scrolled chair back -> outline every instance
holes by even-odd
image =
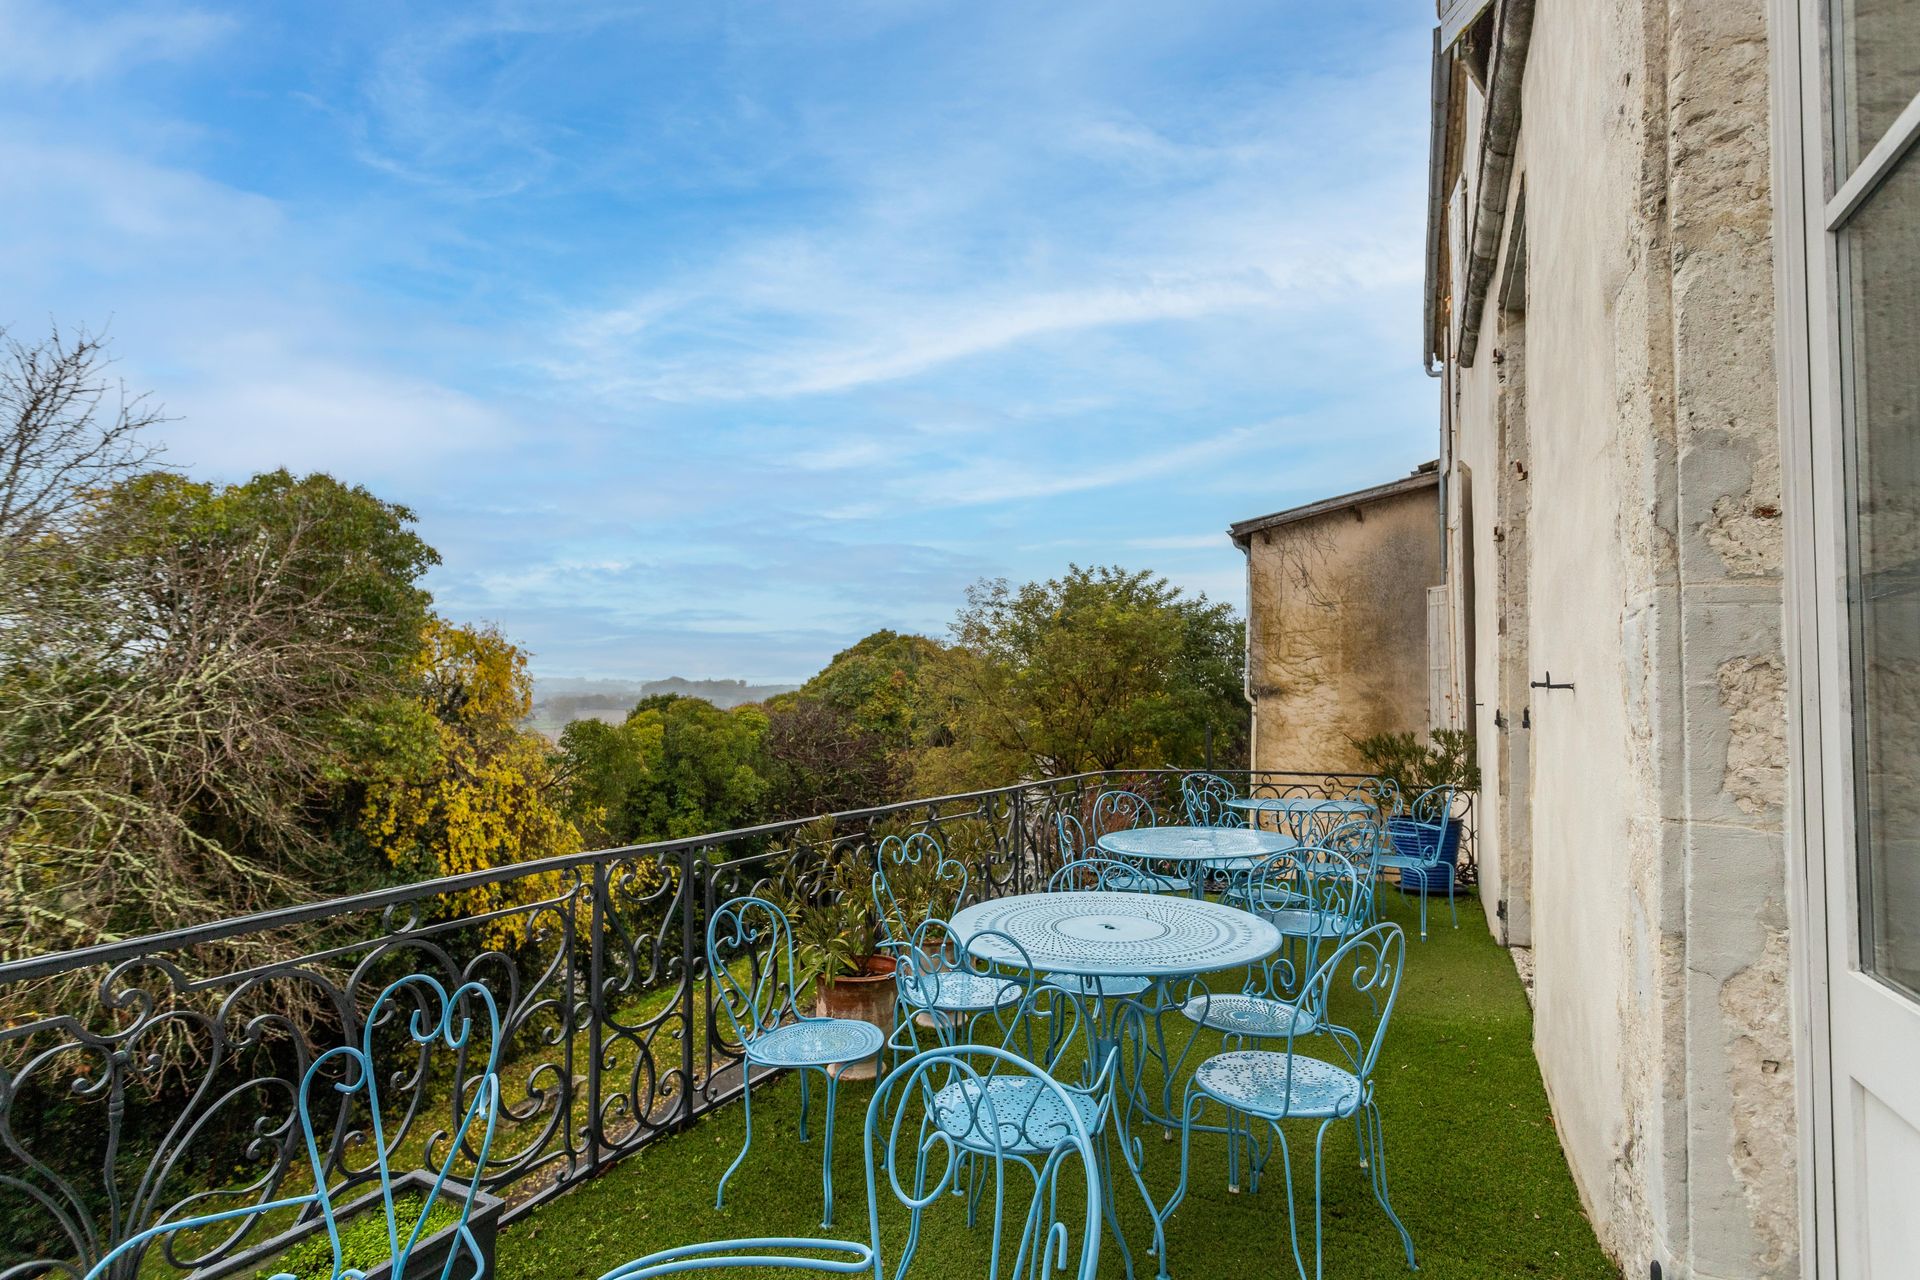
[[[1316,1013],[1321,1033],[1339,1046],[1343,1065],[1359,1079],[1363,1096],[1353,1100],[1355,1109],[1371,1096],[1371,1079],[1391,1017],[1403,973],[1406,945],[1404,931],[1395,923],[1385,922],[1369,927],[1345,941],[1324,960],[1308,980],[1301,1003]]]
[[[1095,799],[1090,816],[1090,826],[1096,837],[1114,831],[1155,826],[1157,819],[1152,804],[1138,793],[1123,789],[1110,789],[1101,792]]]
[[[1412,800],[1406,807],[1403,817],[1424,825],[1441,826],[1451,817],[1456,788],[1449,784],[1444,784],[1426,790]]]
[[[393,1280],[478,1280],[487,1265],[469,1221],[487,1166],[499,1108],[499,1014],[491,993],[480,983],[468,982],[449,992],[435,977],[416,973],[396,980],[381,991],[363,1019],[361,1042],[326,1049],[304,1071],[296,1101],[298,1127],[314,1189],[299,1195],[161,1222],[121,1242],[86,1271],[83,1280],[130,1279],[144,1273],[150,1248],[164,1239],[216,1229],[229,1232],[217,1250],[223,1254],[261,1220],[291,1210],[303,1225],[280,1238],[279,1244],[324,1230],[332,1258],[331,1280],[356,1280],[362,1273],[345,1265],[335,1200],[376,1183]],[[382,1085],[424,1079],[438,1047],[456,1056],[451,1128],[441,1135],[446,1156],[426,1189],[418,1216],[410,1220],[397,1210],[391,1157],[397,1144],[387,1141]],[[437,1271],[408,1268],[430,1215],[437,1206],[457,1198],[460,1207],[451,1244]],[[364,1123],[370,1132],[375,1176],[331,1186],[339,1171],[328,1160],[345,1134]],[[381,1040],[393,1041],[396,1025],[402,1029],[399,1046],[412,1049],[413,1062],[406,1071],[380,1069]],[[473,1064],[475,1021],[484,1013],[486,1038],[484,1062]],[[314,1112],[332,1119],[324,1131]],[[268,1280],[295,1280],[281,1271]],[[169,1257],[189,1269],[200,1264]]]
[[[918,923],[914,916],[947,917],[966,905],[970,874],[963,863],[947,854],[936,836],[921,830],[904,836],[895,834],[882,838],[875,850],[875,868],[871,885],[877,930],[883,944],[903,940],[911,934]],[[905,882],[910,880],[929,889],[926,903],[906,891]]]
[[[986,979],[1024,981],[1030,971],[1030,964],[1025,968],[1000,963],[969,951],[948,920],[932,916],[918,924],[908,937],[881,944],[886,953],[895,959],[896,988],[904,1007],[926,1006],[935,1002],[943,975],[964,974]],[[1019,949],[1018,958],[1025,961],[1025,950]]]
[[[688,1272],[750,1269],[871,1276],[876,1280],[902,1280],[919,1250],[921,1216],[936,1211],[964,1213],[967,1201],[948,1194],[976,1180],[993,1215],[989,1260],[975,1274],[990,1280],[1034,1280],[1072,1267],[1075,1280],[1095,1280],[1098,1260],[1102,1196],[1093,1135],[1071,1093],[1040,1066],[1008,1050],[983,1044],[928,1048],[883,1077],[867,1109],[862,1147],[868,1190],[868,1238],[861,1241],[805,1237],[764,1237],[705,1242],[669,1249],[629,1262],[605,1274],[601,1280],[646,1280]],[[1050,1139],[1034,1152],[1026,1142],[1036,1131],[1031,1115],[1001,1114],[1010,1097],[1024,1114],[1035,1099],[1043,1099]],[[903,1210],[910,1222],[898,1258],[890,1264],[884,1251],[883,1219]]]
[[[785,912],[773,902],[753,896],[740,896],[727,901],[715,909],[708,923],[706,960],[716,1002],[725,1014],[736,1043],[744,1046],[757,1037],[799,1017],[795,997],[799,973],[795,962],[791,927]]]
[[[1329,828],[1316,842],[1321,847],[1338,850],[1360,860],[1369,860],[1378,853],[1386,851],[1388,847],[1383,820],[1353,814]]]
[[[1370,861],[1338,847],[1322,844],[1303,846],[1291,852],[1303,878],[1301,886],[1306,904],[1331,924],[1333,931],[1329,936],[1343,936],[1356,930],[1369,916],[1371,886],[1373,881]]]
[[[1180,786],[1187,822],[1193,826],[1216,827],[1237,827],[1245,825],[1244,819],[1229,803],[1239,795],[1233,785],[1225,779],[1209,773],[1190,773],[1183,777]]]
[[[1398,814],[1404,801],[1397,781],[1391,777],[1381,776],[1366,776],[1352,781],[1346,788],[1346,798],[1362,801],[1372,806],[1379,817],[1383,819]]]
[[[1046,888],[1048,892],[1100,891],[1107,892],[1136,892],[1141,890],[1150,879],[1136,866],[1114,859],[1095,856],[1083,856],[1056,869],[1049,877]]]
[[[1064,812],[1055,814],[1056,860],[1058,865],[1065,866],[1088,856],[1091,846],[1085,827],[1075,815]]]

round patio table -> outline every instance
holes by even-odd
[[[960,911],[951,922],[952,933],[976,956],[1017,966],[1030,962],[1034,972],[1092,979],[1120,976],[1159,979],[1183,978],[1258,963],[1278,950],[1282,938],[1275,925],[1246,911],[1207,900],[1165,895],[1099,891],[1069,891],[1018,895],[979,902]],[[1106,1058],[1131,1026],[1144,1037],[1147,1017],[1160,1013],[1157,980],[1153,1005],[1128,997],[1102,997],[1097,983],[1079,983],[1071,992],[1094,1036],[1087,1068]],[[1122,1155],[1138,1192],[1155,1219],[1158,1246],[1160,1212],[1145,1182],[1139,1162],[1140,1146],[1127,1135],[1131,1112],[1137,1108],[1156,1121],[1149,1100],[1118,1079],[1113,1086],[1126,1092],[1112,1113]],[[1131,1277],[1132,1257],[1109,1191],[1106,1207],[1110,1225]],[[1109,1006],[1111,1017],[1099,1016],[1101,1005]],[[1006,942],[1017,942],[1025,956]]]
[[[1147,861],[1192,864],[1191,889],[1193,898],[1203,898],[1209,870],[1225,873],[1247,871],[1263,858],[1292,849],[1299,843],[1289,835],[1252,828],[1181,826],[1168,825],[1117,830],[1101,836],[1096,843],[1102,853],[1128,861]]]
[[[1236,797],[1228,801],[1229,807],[1248,813],[1257,821],[1257,815],[1264,813],[1277,814],[1297,836],[1311,823],[1324,823],[1330,827],[1338,820],[1348,817],[1373,813],[1373,806],[1361,800],[1304,796],[1289,797]]]
[[[1274,925],[1244,910],[1204,900],[1162,895],[1096,891],[1076,891],[1019,895],[982,901],[960,911],[950,923],[954,934],[967,947],[976,933],[992,932],[1006,935],[1021,946],[1036,971],[1082,977],[1184,977],[1252,964],[1276,952],[1281,936]],[[1019,964],[1023,958],[999,937],[983,937],[973,953],[998,962]]]

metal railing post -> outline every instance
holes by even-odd
[[[693,849],[684,849],[680,852],[681,914],[681,995],[682,1034],[683,1102],[676,1126],[681,1129],[689,1128],[696,1116],[695,1041],[697,1032],[695,975],[696,969],[695,938],[696,927],[694,870],[697,861]]]
[[[1011,798],[1011,829],[1009,839],[1011,871],[1010,882],[1016,887],[1016,891],[1023,891],[1028,887],[1027,869],[1025,865],[1026,832],[1024,787],[1016,787]]]
[[[587,1171],[598,1172],[603,1144],[602,1121],[602,1068],[606,1016],[605,1001],[605,940],[610,878],[608,867],[601,863],[593,868],[590,884],[588,993],[585,1003],[588,1020],[587,1116],[585,1125],[587,1136]],[[567,913],[569,931],[577,929],[576,912]]]

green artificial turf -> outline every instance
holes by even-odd
[[[1382,911],[1409,929],[1407,972],[1376,1075],[1385,1124],[1392,1200],[1413,1237],[1423,1277],[1617,1277],[1584,1216],[1558,1143],[1530,1045],[1530,1013],[1510,959],[1487,935],[1478,903],[1463,897],[1457,932],[1438,903],[1429,940],[1417,939],[1414,911],[1383,890]],[[870,1086],[848,1084],[842,1091],[836,1147],[836,1228],[820,1229],[818,1088],[812,1141],[797,1139],[798,1088],[790,1078],[756,1088],[754,1149],[729,1186],[727,1208],[714,1210],[714,1188],[743,1136],[740,1108],[726,1107],[682,1135],[660,1141],[503,1231],[499,1241],[498,1280],[590,1280],[623,1261],[673,1245],[738,1236],[866,1236],[867,1196],[858,1143]],[[1175,1280],[1263,1280],[1294,1275],[1277,1160],[1256,1194],[1227,1193],[1223,1139],[1195,1137],[1192,1188],[1168,1226],[1170,1267]],[[1327,1134],[1325,1275],[1333,1279],[1407,1276],[1398,1236],[1371,1199],[1349,1124]],[[929,1212],[911,1276],[985,1277],[986,1230],[967,1228],[957,1197]],[[1155,1274],[1147,1215],[1129,1181],[1122,1187],[1121,1214],[1140,1280]],[[1162,1200],[1178,1176],[1179,1146],[1142,1127],[1148,1183]],[[1297,1188],[1310,1187],[1313,1124],[1290,1124]],[[897,1247],[907,1217],[882,1181],[880,1216],[887,1244]],[[1303,1250],[1311,1270],[1311,1191],[1300,1198]],[[1103,1243],[1102,1276],[1123,1276],[1119,1254],[1110,1239]]]

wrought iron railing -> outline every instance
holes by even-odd
[[[121,1240],[169,1218],[275,1200],[309,1177],[293,1102],[308,1064],[329,1045],[360,1037],[362,1013],[389,978],[407,970],[487,983],[501,1006],[502,1112],[483,1182],[511,1202],[508,1221],[739,1094],[740,1055],[718,1032],[703,962],[706,913],[725,898],[766,886],[777,873],[802,895],[833,858],[865,858],[889,831],[930,830],[970,866],[979,893],[1037,889],[1049,868],[1052,814],[1063,804],[1084,813],[1096,791],[1122,786],[1144,793],[1169,820],[1178,815],[1178,771],[1087,774],[687,839],[553,858],[234,919],[0,965],[0,1280],[73,1280]],[[434,1075],[425,1066],[389,1085],[384,1131],[391,1162],[403,1169],[441,1158],[468,1082]],[[219,1237],[171,1242],[168,1261],[197,1275],[226,1275],[258,1260],[259,1243],[296,1224],[264,1214]],[[328,1138],[329,1182],[346,1189],[376,1176],[369,1127],[346,1120]],[[1223,771],[1255,795],[1345,793],[1359,775]],[[1463,797],[1463,858],[1471,859],[1471,797]]]

